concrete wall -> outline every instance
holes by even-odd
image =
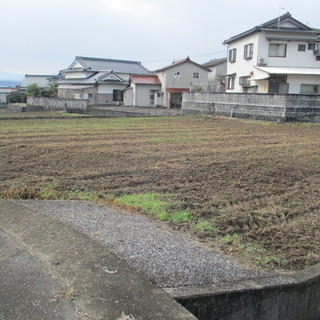
[[[193,292],[183,292],[184,289],[178,290],[173,295],[177,301],[190,311],[200,320],[214,319],[233,320],[249,320],[253,319],[266,320],[320,320],[320,265],[316,265],[294,275],[291,283],[287,284],[268,283],[268,279],[262,279],[255,281],[249,281],[239,284],[226,284],[217,288],[197,289]]]
[[[84,100],[78,99],[74,100],[70,99],[46,98],[41,98],[27,97],[27,107],[26,111],[65,111],[81,113],[85,113],[88,107],[88,100]]]
[[[232,117],[250,118],[263,120],[282,121],[305,121],[320,122],[320,95],[278,95],[256,94],[241,94],[197,93],[183,93],[182,109],[185,114],[199,113],[210,114]]]

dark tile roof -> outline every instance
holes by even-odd
[[[244,32],[232,37],[228,39],[223,42],[224,44],[228,44],[232,42],[248,35],[252,33],[264,30],[265,31],[290,32],[312,33],[316,34],[320,34],[320,30],[318,29],[312,28],[304,24],[292,17],[290,13],[288,11],[287,13],[281,16],[268,21],[257,26]],[[279,27],[279,23],[283,22],[285,21],[289,21],[295,24],[299,28],[283,28]]]
[[[87,57],[83,57],[77,56],[75,60],[79,62],[84,68],[84,69],[88,69],[92,71],[112,71],[116,73],[137,74],[148,74],[151,72],[145,68],[139,61],[120,60],[112,59],[99,58]]]
[[[204,66],[206,68],[213,67],[222,63],[227,62],[227,58],[221,58],[217,59],[211,60],[208,62],[201,65]]]

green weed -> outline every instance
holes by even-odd
[[[142,194],[124,195],[119,197],[114,201],[117,203],[121,205],[138,208],[146,212],[150,212],[156,215],[160,214],[160,215],[165,213],[166,212],[167,202],[163,200],[160,199],[161,195],[156,193],[144,193],[146,194]]]
[[[172,222],[179,223],[185,223],[191,220],[193,217],[189,211],[186,210],[184,211],[173,213],[170,216],[169,214],[168,220]]]
[[[270,265],[270,264],[273,265],[281,266],[287,263],[287,260],[278,258],[273,256],[265,256],[264,259],[265,264]]]
[[[57,188],[59,187],[58,183],[54,182],[50,184],[41,188],[40,193],[40,198],[43,199],[57,199],[59,198]]]
[[[190,221],[194,218],[188,210],[168,212],[169,202],[164,199],[172,197],[172,195],[168,194],[146,193],[142,194],[124,195],[119,197],[115,199],[115,203],[126,206],[140,209],[145,212],[153,214],[157,219],[164,221],[168,221],[176,223],[185,223]]]
[[[194,229],[199,232],[202,233],[206,234],[211,233],[216,233],[218,230],[219,229],[215,226],[209,223],[209,222],[202,218],[199,218],[194,226]]]
[[[240,244],[240,237],[239,235],[235,233],[236,234],[228,234],[225,236],[221,238],[220,237],[220,242],[223,244],[230,244],[239,246]]]

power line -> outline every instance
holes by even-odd
[[[190,57],[195,58],[204,57],[206,56],[218,54],[227,52],[225,51],[227,50],[220,51],[222,50],[208,53],[201,54],[196,56],[193,55]],[[147,60],[149,61],[144,60],[144,63],[151,63],[164,62],[174,60],[176,60],[171,57],[171,58],[164,59],[158,60]]]

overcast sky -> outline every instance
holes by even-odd
[[[203,63],[212,59],[226,56],[226,49],[221,43],[226,39],[289,11],[293,17],[314,28],[320,28],[320,0],[268,0],[264,1],[252,0],[241,1],[237,0],[219,1],[207,0],[48,0],[0,0],[0,25],[1,35],[0,60],[0,71],[25,74],[54,74],[70,65],[76,56],[82,56],[134,60],[141,61],[143,65],[152,70],[188,56],[198,63]]]

